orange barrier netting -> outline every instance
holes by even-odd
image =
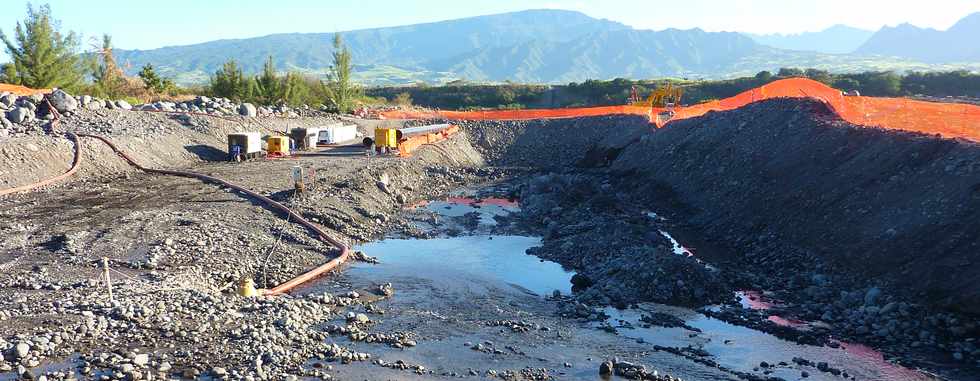
[[[885,98],[854,96],[845,96],[838,90],[819,82],[803,78],[791,78],[773,82],[722,100],[675,108],[675,114],[671,120],[686,119],[703,115],[709,111],[718,111],[735,109],[757,101],[780,97],[813,98],[825,102],[839,116],[852,124],[941,135],[948,138],[963,138],[980,143],[980,106],[965,104],[926,102],[902,98]],[[381,113],[387,119],[410,119],[439,118],[461,120],[516,120],[562,118],[619,114],[645,115],[660,128],[664,124],[657,121],[656,115],[665,110],[638,106],[607,106],[584,108],[509,110],[416,112],[392,111]]]

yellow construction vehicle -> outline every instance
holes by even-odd
[[[650,93],[650,94],[645,100],[639,101],[634,91],[632,92],[630,105],[634,106],[664,108],[671,107],[676,104],[679,104],[684,92],[682,87],[676,87],[671,83],[667,83],[666,85],[659,87]]]

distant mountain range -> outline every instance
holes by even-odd
[[[816,33],[790,36],[752,36],[728,32],[707,32],[697,29],[638,30],[617,22],[593,18],[578,12],[559,10],[529,10],[525,11],[405,26],[348,31],[342,34],[354,57],[356,80],[369,85],[401,84],[419,81],[439,83],[457,79],[480,81],[512,81],[542,83],[564,83],[589,79],[675,77],[713,78],[752,74],[785,66],[805,66],[840,71],[894,69],[898,70],[940,68],[936,61],[900,54],[868,53],[877,55],[833,54],[852,50],[863,43],[861,30],[840,26]],[[293,33],[245,39],[224,40],[147,50],[116,50],[117,60],[128,64],[126,69],[133,75],[146,63],[152,63],[163,74],[184,84],[202,83],[228,59],[234,59],[249,73],[259,72],[265,59],[272,55],[280,71],[296,71],[324,76],[332,62],[332,33]],[[865,39],[871,43],[881,32]]]
[[[893,27],[884,27],[876,33],[855,52],[859,54],[868,54],[909,58],[929,63],[972,62],[980,61],[980,12],[976,12],[962,19],[944,32],[929,28],[920,28],[906,23]]]
[[[853,52],[866,42],[876,32],[843,25],[835,25],[818,32],[809,32],[794,34],[746,34],[760,44],[782,49],[804,51],[810,51],[833,54],[844,54]]]

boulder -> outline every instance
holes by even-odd
[[[133,108],[127,101],[123,100],[118,100],[116,101],[115,102],[115,106],[120,109],[126,110],[130,110]]]
[[[248,117],[253,117],[257,116],[257,110],[255,106],[250,103],[242,103],[239,107],[238,111],[240,115]]]
[[[64,113],[76,110],[79,106],[78,101],[69,94],[59,89],[57,89],[48,96],[48,98],[52,105],[60,112]]]
[[[17,107],[12,110],[5,115],[7,119],[14,123],[19,124],[29,121],[34,118],[34,112],[29,109],[25,107]]]
[[[91,110],[97,110],[101,109],[105,106],[104,105],[103,101],[96,99],[91,99],[85,106],[86,109]]]
[[[82,108],[88,106],[91,101],[92,103],[93,98],[91,96],[87,95],[84,95],[79,98]]]
[[[17,96],[11,93],[5,93],[4,95],[0,96],[0,104],[7,108],[12,108],[15,103],[17,99]]]
[[[12,122],[5,117],[1,116],[0,117],[0,130],[4,130],[5,131],[9,129],[13,129],[14,127]]]

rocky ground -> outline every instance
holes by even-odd
[[[249,298],[236,296],[237,283],[247,276],[260,287],[271,287],[331,258],[336,252],[304,230],[249,199],[194,180],[137,173],[94,139],[82,139],[83,168],[73,179],[51,189],[0,198],[0,322],[0,372],[59,378],[147,379],[152,377],[242,379],[348,378],[493,377],[508,379],[590,378],[600,371],[638,379],[670,379],[638,364],[697,379],[765,379],[770,363],[753,373],[728,369],[708,359],[697,348],[654,346],[595,334],[592,324],[605,318],[602,306],[629,307],[651,302],[701,308],[702,313],[804,344],[834,346],[838,338],[868,344],[904,361],[958,380],[976,377],[978,324],[967,303],[975,293],[949,294],[975,278],[975,236],[965,221],[976,211],[972,144],[845,125],[805,101],[775,100],[681,122],[652,133],[642,118],[625,116],[514,122],[461,122],[464,133],[408,159],[368,156],[358,147],[340,147],[290,159],[221,163],[225,133],[250,129],[268,133],[334,121],[332,116],[278,117],[230,116],[222,100],[207,100],[197,107],[213,116],[85,108],[69,111],[56,129],[40,117],[35,129],[0,141],[0,183],[5,189],[64,172],[73,154],[61,131],[106,134],[148,167],[183,168],[226,179],[276,199],[346,242],[366,242],[394,233],[406,236],[512,234],[543,237],[541,246],[528,252],[576,271],[573,294],[544,298],[508,293],[472,294],[470,287],[497,288],[469,280],[466,288],[436,287],[428,280],[408,277],[400,283],[343,273],[293,296]],[[521,212],[482,229],[474,215],[448,219],[405,211],[417,202],[442,197],[454,189],[504,181],[492,195],[521,200]],[[734,295],[739,290],[757,291],[780,303],[767,310],[747,308]],[[294,194],[288,179],[293,165],[316,173],[304,195]],[[699,331],[678,318],[650,312],[643,324]],[[832,368],[804,360],[775,366],[837,375]],[[776,323],[772,315],[808,322],[805,331]],[[113,292],[110,300],[100,265],[107,257]],[[861,264],[889,255],[885,265],[867,269]],[[357,120],[364,133],[382,122]],[[684,251],[666,231],[695,250]],[[917,253],[922,256],[899,259],[894,253]]]

